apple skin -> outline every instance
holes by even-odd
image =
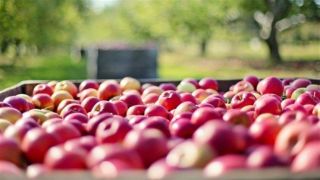
[[[0,118],[3,119],[7,120],[12,123],[14,124],[17,120],[19,120],[22,116],[21,112],[16,109],[12,107],[1,107],[0,110]]]
[[[0,108],[5,107],[13,107],[11,105],[2,101],[0,101]]]
[[[91,89],[90,88],[98,90],[97,89],[99,88],[99,84],[96,80],[92,80],[88,79],[90,80],[85,80],[80,83],[79,87],[79,91],[81,92],[87,89]]]
[[[142,95],[143,96],[145,96],[152,93],[153,94],[155,94],[160,95],[163,91],[160,87],[152,85],[143,90]]]
[[[179,95],[176,91],[170,90],[166,91],[164,91],[159,97],[156,103],[158,105],[160,105],[164,107],[169,111],[173,110],[174,109],[182,102],[180,94]]]
[[[86,129],[89,134],[94,135],[95,135],[96,131],[97,128],[100,123],[107,120],[107,119],[112,117],[114,116],[110,113],[104,113],[100,114],[90,119],[89,120],[87,124],[86,125]]]
[[[67,141],[64,143],[64,147],[67,151],[71,151],[75,149],[82,149],[86,152],[89,153],[94,147],[98,145],[98,143],[95,137],[90,135],[86,135],[76,139],[72,139]]]
[[[145,111],[147,107],[146,105],[134,105],[130,107],[129,107],[126,113],[127,116],[136,115],[144,115],[145,113]]]
[[[270,120],[272,121],[264,120],[266,121],[255,122],[251,125],[249,129],[249,133],[254,140],[259,143],[268,145],[273,146],[275,143],[277,136],[281,129],[281,127],[279,123],[275,121]]]
[[[170,131],[170,134],[171,132],[172,136],[178,137],[186,139],[191,138],[196,129],[196,126],[190,122],[190,119],[186,118],[182,118],[175,120],[172,124],[171,122],[169,127]]]
[[[171,135],[169,129],[169,120],[165,118],[158,116],[152,116],[154,117],[149,117],[145,119],[141,122],[133,127],[140,130],[152,129],[156,129],[162,132],[166,137],[170,137]]]
[[[247,76],[246,76],[242,79],[245,81],[251,83],[252,86],[256,89],[257,86],[259,82],[259,78],[253,75],[249,75]]]
[[[292,98],[292,96],[294,92],[294,91],[297,89],[291,86],[285,86],[284,89],[284,94],[286,98]]]
[[[144,104],[153,104],[158,100],[159,96],[158,94],[154,93],[150,93],[144,96],[142,96],[142,100]]]
[[[131,77],[126,77],[122,78],[120,82],[120,86],[122,90],[137,90],[139,91],[141,87],[141,86],[140,82],[136,79]]]
[[[231,153],[235,153],[243,150],[244,144],[245,144],[245,140],[236,133],[233,129],[232,125],[229,124],[223,121],[208,121],[197,129],[194,133],[193,136],[193,140],[197,143],[204,145],[209,145],[213,151],[214,151],[218,154],[216,155],[221,155]],[[224,142],[229,142],[227,143]]]
[[[221,119],[221,115],[216,111],[212,108],[206,107],[201,107],[199,108],[193,112],[191,119],[191,123],[197,126],[198,127],[202,125],[210,120],[215,120],[215,119],[219,120]]]
[[[81,103],[81,105],[86,111],[87,112],[91,112],[93,108],[95,105],[96,104],[100,101],[97,97],[89,97],[85,98]]]
[[[160,159],[165,157],[167,155],[168,151],[167,143],[167,139],[164,134],[160,131],[156,129],[148,129],[144,130],[134,130],[129,132],[125,138],[123,143],[126,148],[136,151],[139,155],[142,160],[143,163],[145,168],[148,168],[151,164]]]
[[[297,104],[304,105],[308,104],[315,105],[320,102],[320,99],[315,97],[310,93],[308,92],[306,92],[298,96],[295,102]]]
[[[33,105],[37,108],[41,109],[45,109],[52,110],[54,109],[54,103],[50,96],[48,94],[40,93],[35,95],[32,98]]]
[[[197,99],[190,93],[182,93],[180,94],[181,98],[181,101],[184,102],[191,102],[195,104],[198,104]]]
[[[225,102],[223,98],[219,98],[219,96],[215,95],[211,95],[209,96],[202,101],[201,103],[207,103],[213,105],[215,107],[219,107],[226,108],[226,106]]]
[[[281,108],[284,109],[288,106],[295,103],[295,100],[291,99],[284,99],[281,103]]]
[[[6,175],[6,174],[9,175],[14,175],[14,177],[23,177],[23,171],[20,169],[14,164],[10,162],[6,161],[0,161],[0,174],[3,175],[3,174]],[[4,177],[6,177],[5,175]]]
[[[53,89],[47,84],[40,84],[36,85],[33,89],[33,95],[39,94],[41,93],[48,94],[50,97],[53,93]]]
[[[192,83],[184,81],[181,81],[178,85],[177,87],[177,91],[180,92],[187,92],[191,93],[195,90],[197,89],[195,85]]]
[[[241,92],[236,94],[234,94],[236,95],[232,97],[231,102],[231,106],[233,109],[242,108],[248,105],[253,105],[257,98],[251,93],[249,92]]]
[[[172,83],[162,83],[158,86],[164,91],[172,90],[175,91],[176,89],[176,85],[175,85]]]
[[[134,105],[142,105],[143,103],[141,98],[140,95],[135,94],[131,93],[127,93],[129,94],[123,94],[120,98],[119,100],[121,100],[125,102],[127,104],[128,108]]]
[[[189,102],[191,101],[185,101],[187,102],[183,102],[177,106],[177,107],[174,111],[174,116],[176,116],[183,113],[187,112],[191,112],[192,113],[198,108],[195,103]]]
[[[306,114],[300,111],[287,111],[283,113],[282,113],[279,118],[278,121],[281,126],[284,126],[292,122],[297,121],[302,121],[307,118]]]
[[[229,109],[223,116],[223,120],[232,124],[238,125],[242,125],[246,127],[249,127],[251,123],[250,120],[249,115],[248,117],[247,113],[237,109]]]
[[[44,122],[41,126],[42,128],[46,129],[54,124],[59,124],[63,122],[63,119],[59,118],[54,118],[49,120],[48,120]]]
[[[0,119],[0,134],[3,134],[4,132],[8,127],[12,125],[13,124],[9,121],[4,119]]]
[[[59,107],[58,106],[63,100],[68,99],[73,99],[73,97],[68,91],[60,90],[59,91],[55,91],[51,96],[52,99],[54,103],[55,107]]]
[[[168,113],[167,108],[166,110],[163,106],[154,104],[149,104],[151,105],[147,105],[146,110],[145,108],[144,115],[145,115],[149,117],[154,116],[160,116],[166,118],[168,117]]]
[[[307,91],[306,88],[299,88],[295,89],[292,93],[292,94],[290,98],[296,100],[299,96]]]
[[[121,88],[118,82],[116,81],[112,81],[109,80],[102,82],[99,87],[98,92],[98,98],[101,100],[108,100],[112,98],[113,97],[121,95]]]
[[[312,112],[312,114],[318,117],[319,119],[320,117],[320,103],[318,103],[314,108]]]
[[[233,86],[232,85],[232,90],[234,93],[245,92],[250,92],[254,91],[255,88],[254,87],[250,82],[244,81],[243,80],[238,82]]]
[[[91,112],[93,115],[94,116],[105,113],[110,113],[114,115],[118,115],[118,112],[115,105],[111,102],[103,100],[100,101],[96,104],[95,105],[92,109]]]
[[[87,166],[92,169],[93,168],[98,165],[104,161],[113,160],[120,160],[125,162],[129,164],[137,169],[142,169],[144,166],[139,154],[135,150],[126,148],[120,144],[115,143],[113,144],[103,144],[96,146],[92,149],[88,155],[86,160],[87,162]]]
[[[114,100],[116,101],[112,101],[112,102],[115,106],[119,115],[125,117],[128,109],[128,107],[126,103],[120,100]]]
[[[257,86],[257,91],[261,94],[270,94],[268,93],[279,95],[277,96],[282,96],[284,90],[284,86],[281,81],[281,80],[275,77],[271,76],[269,77],[267,77],[259,82]]]
[[[78,129],[73,126],[73,125],[65,123],[56,123],[51,125],[46,128],[46,132],[55,136],[57,139],[59,143],[63,143],[67,141],[67,140],[79,138],[81,135],[81,134],[78,130]]]
[[[100,179],[104,179],[115,178],[119,177],[122,173],[131,170],[140,170],[125,161],[116,159],[111,159],[113,160],[107,160],[102,162],[96,166],[92,169],[94,177]]]
[[[31,179],[39,178],[40,176],[44,176],[44,175],[49,173],[50,172],[49,167],[48,169],[45,165],[41,164],[32,164],[28,166],[26,170],[26,176]]]
[[[22,152],[18,144],[15,140],[0,135],[0,161],[8,161],[15,164],[15,165],[20,166],[22,161]]]
[[[169,175],[173,173],[178,171],[180,172],[184,170],[186,170],[185,169],[172,166],[167,163],[165,159],[161,159],[155,162],[149,167],[147,171],[147,175],[149,179],[164,179],[168,178]]]
[[[8,96],[10,97],[6,97],[3,101],[3,102],[8,104],[12,107],[16,109],[22,113],[27,111],[30,110],[30,107],[28,102],[24,98],[16,96]]]
[[[64,118],[65,118],[70,115],[74,113],[81,113],[85,115],[87,114],[86,110],[79,104],[72,103],[74,104],[70,104],[63,108],[60,114],[61,117]]]
[[[288,164],[288,162],[275,154],[272,148],[272,147],[265,145],[260,145],[262,146],[255,147],[253,151],[249,154],[247,161],[248,167],[254,169],[258,169],[270,167],[277,167],[284,166]]]
[[[200,102],[202,101],[210,95],[212,94],[207,91],[203,89],[196,89],[196,90],[192,92],[192,95]]]
[[[214,159],[204,168],[204,171],[205,177],[210,178],[212,178],[220,176],[230,171],[238,169],[245,169],[247,168],[246,157],[242,155],[234,154],[230,154],[222,156],[221,156]]]
[[[272,96],[268,96],[264,95],[257,99],[255,103],[254,102],[255,110],[256,115],[259,115],[265,113],[269,113],[273,114],[278,115],[282,112],[281,105],[281,101],[277,99],[278,98]]]
[[[189,168],[203,168],[211,159],[215,157],[215,153],[208,145],[204,144],[197,144],[197,143],[190,140],[188,141],[185,141],[179,144],[171,150],[168,154],[166,158],[166,163],[171,166],[180,168],[184,169]]]
[[[209,77],[204,77],[206,78],[202,78],[199,82],[199,86],[203,89],[212,89],[218,91],[219,87],[218,82],[215,80]]]
[[[64,80],[59,82],[55,85],[54,90],[54,92],[60,91],[61,90],[69,92],[71,96],[75,98],[77,97],[78,89],[74,83],[68,80]]]
[[[102,122],[98,125],[96,132],[96,136],[97,140],[100,144],[107,143],[114,143],[123,141],[124,138],[128,132],[132,130],[132,128],[127,119],[121,118],[111,118],[110,120]]]
[[[65,124],[71,125],[73,126],[80,132],[81,136],[89,134],[88,133],[86,129],[86,124],[84,123],[82,123],[75,119],[65,119],[67,120],[63,120],[62,123]]]
[[[291,164],[291,171],[296,172],[305,172],[315,170],[319,168],[320,166],[320,160],[319,162],[320,156],[320,150],[319,152],[320,146],[320,142],[318,141],[314,142],[311,142],[306,145],[300,153],[296,156]]]
[[[79,121],[81,123],[86,123],[90,120],[89,119],[86,114],[80,113],[73,113],[71,114],[70,114],[64,118],[64,121],[67,121],[73,119]]]
[[[28,160],[32,163],[42,163],[44,159],[46,152],[52,147],[58,144],[59,142],[55,135],[47,133],[44,129],[38,128],[34,128],[30,130],[29,130],[22,140],[21,148],[23,152],[24,152]]]
[[[129,120],[129,124],[133,126],[138,124],[148,118],[147,116],[141,115],[136,115],[127,117]]]
[[[199,84],[197,80],[193,78],[185,78],[180,82],[187,82],[193,84],[196,88],[196,89],[200,88]]]
[[[80,101],[82,102],[85,98],[90,97],[98,97],[98,91],[96,89],[88,88],[90,89],[86,89],[78,93],[78,95],[77,95]]]
[[[59,114],[61,114],[62,110],[67,106],[71,104],[79,104],[81,103],[77,100],[73,99],[65,99],[63,100],[62,100],[56,108],[56,112]]]

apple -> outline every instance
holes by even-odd
[[[148,118],[147,116],[141,115],[135,115],[127,117],[129,118],[129,124],[134,125],[138,124]]]
[[[318,141],[314,142],[312,142],[307,144],[300,153],[296,156],[291,164],[291,170],[294,172],[304,172],[316,170],[320,167],[320,160],[319,162],[320,156],[320,142]]]
[[[247,161],[248,167],[254,169],[258,169],[270,167],[278,167],[286,165],[287,163],[286,161],[274,153],[272,147],[266,145],[262,145],[255,148],[254,149],[249,155]]]
[[[191,123],[197,126],[198,127],[202,125],[210,120],[219,120],[221,119],[221,115],[216,111],[212,108],[206,107],[201,107],[197,109],[193,112],[191,119]]]
[[[306,114],[300,111],[287,111],[283,113],[282,113],[279,118],[278,120],[279,124],[283,126],[288,124],[289,123],[296,121],[302,121],[307,118]]]
[[[181,100],[181,96],[177,92],[172,90],[167,90],[169,91],[164,91],[159,97],[156,103],[156,104],[160,105],[164,107],[169,111],[173,110],[174,109],[182,102]]]
[[[150,104],[149,106],[148,104],[144,112],[144,115],[149,116],[147,117],[154,116],[160,116],[166,118],[167,118],[168,114],[167,108],[166,110],[163,106],[154,104]]]
[[[163,179],[168,178],[169,175],[173,173],[178,171],[180,172],[185,169],[172,166],[167,163],[165,159],[161,159],[155,162],[149,167],[147,171],[147,175],[149,179]]]
[[[41,164],[32,164],[28,166],[26,170],[26,174],[27,178],[33,179],[38,178],[41,176],[43,176],[49,173],[50,172],[49,167],[48,169],[45,165]]]
[[[159,96],[157,93],[149,93],[149,94],[142,96],[142,100],[144,104],[153,104],[158,100]]]
[[[218,155],[221,155],[231,153],[235,153],[243,150],[243,147],[245,143],[245,140],[236,133],[233,129],[232,125],[223,121],[208,121],[197,129],[194,133],[193,136],[193,140],[197,143],[203,145],[209,145],[214,152]]]
[[[123,78],[122,78],[120,82],[120,86],[122,90],[132,90],[130,89],[136,90],[140,90],[141,86],[140,82],[136,79],[131,77],[125,77]]]
[[[223,120],[229,123],[237,125],[242,125],[246,127],[249,127],[251,123],[250,124],[250,119],[246,112],[244,112],[240,110],[236,109],[229,109],[223,116]]]
[[[120,160],[125,162],[129,164],[133,167],[137,169],[142,169],[144,165],[142,160],[139,154],[135,150],[126,148],[122,145],[117,143],[113,143],[111,144],[102,144],[94,147],[90,152],[87,157],[87,166],[91,169],[100,164],[104,161],[113,160]],[[155,153],[151,151],[150,151],[147,153]],[[153,149],[151,146],[150,150]]]
[[[141,122],[134,126],[134,128],[136,128],[140,130],[152,129],[156,129],[162,132],[166,137],[170,137],[169,124],[169,120],[160,116],[152,116],[154,117],[149,117],[145,119]]]
[[[81,149],[74,149],[71,151],[66,150],[63,146],[55,146],[51,148],[50,148],[46,154],[45,156],[44,163],[49,169],[71,170],[77,170],[86,169],[86,167],[85,152]]]
[[[169,152],[166,158],[166,162],[171,166],[181,168],[203,168],[214,156],[215,158],[215,152],[210,149],[210,147],[204,144],[200,145],[190,140],[179,144]]]
[[[0,135],[0,161],[8,161],[15,164],[15,165],[20,166],[22,161],[22,153],[18,144],[15,140]]]
[[[121,100],[125,102],[126,103],[128,107],[130,107],[134,105],[142,105],[143,103],[141,98],[140,95],[138,95],[133,93],[129,93],[127,94],[123,94],[120,98],[119,100]]]
[[[99,87],[98,91],[98,95],[99,99],[104,100],[108,100],[116,96],[122,95],[121,94],[121,88],[118,82],[116,81],[109,80],[102,82]]]
[[[63,143],[67,141],[68,140],[78,138],[81,136],[80,132],[74,126],[70,124],[62,123],[56,123],[49,126],[46,128],[46,132],[55,136],[59,143]]]
[[[170,133],[174,136],[187,139],[192,137],[192,136],[196,129],[196,126],[190,122],[190,119],[186,118],[180,118],[174,121],[175,122],[170,123],[169,130],[170,128]]]
[[[63,119],[59,118],[52,118],[54,119],[50,119],[44,122],[41,126],[42,128],[47,129],[48,127],[53,125],[54,124],[58,124],[63,122]]]
[[[295,100],[302,94],[306,92],[306,88],[299,88],[295,89],[292,93],[292,94],[290,98]]]
[[[145,111],[147,107],[146,105],[134,105],[130,107],[129,107],[126,113],[127,116],[134,115],[144,115],[145,113]]]
[[[87,111],[85,112],[91,112],[93,108],[95,105],[96,104],[100,101],[98,98],[94,97],[88,97],[82,100],[84,101],[81,102],[81,106]]]
[[[190,93],[186,92],[185,93],[181,93],[180,95],[181,97],[181,101],[184,102],[189,102],[187,101],[194,103],[194,104],[198,104],[198,103],[197,99]]]
[[[0,110],[0,118],[3,119],[10,121],[8,122],[14,123],[19,119],[23,116],[22,115],[21,112],[16,109],[12,107],[1,107]]]
[[[143,90],[142,96],[145,96],[149,94],[154,93],[158,95],[160,95],[163,91],[160,87],[152,85]]]
[[[250,92],[254,91],[255,88],[254,87],[250,82],[244,81],[240,81],[238,82],[233,86],[232,90],[234,93],[245,92]]]
[[[241,92],[236,94],[234,94],[236,95],[232,97],[231,102],[231,106],[233,109],[242,108],[249,105],[253,105],[257,98],[251,93],[249,92]]]
[[[74,113],[81,113],[86,115],[87,113],[85,109],[79,104],[78,104],[73,103],[69,104],[63,108],[60,114],[61,117],[64,118],[65,118],[70,115]]]
[[[189,101],[185,101],[187,102],[182,102],[182,103],[178,105],[174,112],[174,116],[176,116],[183,113],[188,112],[194,112],[197,108],[197,106],[193,103]]]
[[[96,89],[96,91],[99,87],[99,83],[95,80],[85,80],[81,82],[79,86],[79,91],[81,92],[87,89]]]
[[[123,140],[126,135],[132,128],[131,126],[126,119],[122,118],[117,118],[113,117],[115,118],[111,118],[107,121],[101,122],[98,126],[96,132],[96,137],[98,142],[101,143],[114,143],[123,141]]]
[[[254,140],[259,143],[273,146],[275,143],[277,136],[281,129],[281,127],[279,123],[275,121],[270,120],[272,121],[265,120],[265,121],[254,122],[250,127],[249,129],[249,133]]]
[[[54,103],[50,96],[48,94],[40,93],[35,95],[32,98],[32,102],[35,107],[40,109],[44,109],[53,110],[54,108]]]
[[[87,132],[92,135],[95,135],[96,131],[97,128],[100,123],[107,120],[112,117],[114,116],[110,113],[103,113],[98,115],[93,117],[94,118],[89,119],[88,123],[86,125]]]
[[[269,77],[267,77],[260,81],[257,86],[257,91],[261,94],[270,94],[268,93],[279,95],[277,96],[282,96],[284,90],[284,86],[281,81],[281,80],[275,77],[271,76]]]
[[[319,118],[320,118],[320,103],[318,103],[314,108],[312,113],[315,115]]]
[[[315,97],[310,93],[309,92],[305,92],[298,96],[295,102],[297,104],[304,105],[308,104],[315,105],[320,102],[320,99],[319,99]]]
[[[196,90],[192,92],[192,95],[200,102],[202,101],[210,95],[212,94],[207,91],[203,89],[196,89]]]
[[[7,103],[0,101],[0,108],[5,107],[13,107]]]
[[[177,89],[177,91],[180,92],[187,92],[191,93],[196,90],[196,86],[193,84],[189,82],[183,81],[182,81],[178,84]]]
[[[0,134],[4,133],[5,130],[11,125],[13,124],[9,121],[5,119],[0,119]]]
[[[65,99],[63,100],[62,100],[56,108],[56,112],[59,114],[61,114],[61,112],[67,105],[74,104],[79,104],[81,103],[77,100],[73,99]]]
[[[50,97],[53,93],[53,89],[47,84],[41,83],[43,84],[40,84],[36,85],[33,89],[33,95],[39,94],[41,93],[48,94]]]
[[[200,88],[199,84],[197,80],[193,78],[185,78],[180,82],[187,82],[193,84],[196,88],[196,89]]]
[[[207,103],[213,105],[215,107],[219,107],[226,108],[226,105],[224,99],[216,95],[211,95],[209,96],[202,101],[201,103]]]
[[[53,80],[51,81],[50,81],[46,84],[50,87],[52,87],[50,88],[54,90],[55,87],[58,82],[59,81]]]
[[[199,86],[203,89],[212,89],[217,91],[219,87],[218,84],[218,82],[217,81],[209,77],[204,77],[206,78],[202,78],[199,82]]]
[[[60,90],[59,91],[55,91],[51,96],[52,99],[54,103],[55,107],[59,107],[58,106],[60,103],[61,102],[66,99],[73,99],[73,97],[68,91]]]
[[[22,113],[27,111],[31,109],[30,108],[28,101],[21,97],[15,96],[8,96],[10,97],[6,97],[3,101],[3,102],[8,104],[12,107],[16,109]]]
[[[23,173],[21,169],[20,169],[14,164],[10,162],[6,161],[0,161],[0,174],[3,175],[14,175],[13,177],[17,178],[18,177],[23,177]],[[6,178],[6,176],[3,177]]]
[[[42,163],[44,159],[46,152],[53,146],[57,145],[59,142],[55,135],[47,133],[44,129],[38,128],[34,128],[30,130],[29,130],[22,140],[21,148],[24,153],[25,154],[27,159],[32,163]]]
[[[128,170],[137,170],[137,168],[130,164],[125,161],[116,159],[111,159],[113,160],[107,160],[102,162],[98,165],[96,166],[92,169],[94,177],[99,179],[103,178],[107,178],[107,179],[111,178],[115,178],[119,177],[122,173],[123,172],[128,172]]]
[[[62,91],[60,90],[66,91],[70,93],[71,96],[75,98],[77,96],[78,90],[77,86],[72,82],[68,80],[64,80],[59,82],[55,85],[54,90],[54,92]]]
[[[252,86],[256,89],[257,86],[259,82],[259,78],[253,75],[249,75],[247,76],[246,76],[242,79],[245,81],[251,83]]]
[[[298,89],[291,86],[285,86],[284,89],[284,94],[286,98],[292,98],[292,96],[294,92],[295,91]],[[295,94],[294,96],[296,96]]]
[[[98,90],[91,88],[87,89],[86,89],[78,93],[78,95],[77,95],[80,101],[82,102],[85,98],[90,97],[98,97]]]
[[[111,102],[104,100],[102,100],[97,103],[96,103],[94,107],[92,108],[91,113],[93,113],[93,117],[94,116],[105,113],[110,113],[116,115],[118,115],[118,112],[115,105]]]
[[[172,83],[162,83],[158,86],[164,91],[172,90],[175,91],[176,89],[176,85]]]
[[[295,79],[294,81],[290,83],[290,87],[291,86],[295,88],[299,88],[306,87],[311,84],[311,81],[307,79],[301,78],[297,78],[299,79]]]
[[[72,151],[76,149],[82,149],[86,152],[89,153],[94,147],[98,145],[98,143],[95,137],[90,135],[86,135],[76,139],[72,139],[65,142],[64,145],[64,149],[66,149],[68,151]]]
[[[80,132],[81,136],[83,135],[87,135],[88,133],[86,129],[86,124],[84,123],[82,123],[75,119],[65,119],[67,120],[63,120],[62,123],[65,124],[71,125],[73,126]]]
[[[273,114],[278,115],[282,112],[281,105],[281,101],[275,97],[266,95],[262,95],[264,96],[259,97],[254,104],[255,108],[255,112],[258,116],[259,115],[263,113],[269,113]]]
[[[125,117],[127,112],[128,108],[127,104],[123,101],[119,100],[114,100],[116,101],[112,101],[112,102],[115,106],[119,115]]]
[[[248,159],[245,156],[236,154],[230,154],[222,156],[221,156],[214,159],[205,167],[204,171],[205,177],[211,178],[221,176],[221,175],[226,173],[227,172],[238,169],[246,169],[247,167],[246,159]]]
[[[30,118],[34,120],[39,124],[41,124],[48,120],[48,117],[46,116],[44,111],[42,110],[37,109],[33,109],[29,111],[23,113],[23,118]]]
[[[284,99],[281,103],[281,108],[284,109],[288,106],[295,103],[295,100],[291,99]]]
[[[152,163],[153,163],[158,160],[165,157],[168,153],[167,140],[165,136],[161,131],[154,129],[148,129],[144,130],[139,130],[141,131],[136,130],[130,131],[126,136],[123,143],[126,148],[131,149],[137,152],[142,160],[145,168],[149,167]]]

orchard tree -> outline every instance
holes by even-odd
[[[244,18],[251,19],[258,25],[258,32],[259,36],[266,44],[268,48],[269,52],[270,59],[272,64],[278,64],[283,61],[281,56],[278,38],[280,32],[293,28],[302,23],[306,21],[320,21],[320,6],[319,1],[315,0],[253,0],[242,0],[239,4],[242,10],[242,15],[244,15]]]

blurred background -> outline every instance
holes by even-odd
[[[150,44],[157,49],[157,63],[156,69],[157,77],[164,79],[179,79],[189,77],[199,78],[209,76],[219,79],[239,78],[249,74],[253,74],[262,77],[272,75],[282,77],[299,77],[320,78],[320,0],[0,0],[0,89],[13,85],[22,80],[41,79],[45,80],[80,79],[88,79],[88,72],[93,64],[88,63],[88,49],[93,48],[110,46],[115,49],[133,47],[146,47]],[[117,69],[118,64],[110,65],[112,69]]]

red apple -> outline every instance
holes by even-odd
[[[290,83],[290,87],[291,86],[295,88],[299,88],[306,87],[311,84],[311,81],[307,79],[301,78],[299,78]]]
[[[65,99],[63,100],[62,100],[56,108],[56,112],[59,114],[61,114],[61,112],[67,105],[74,104],[79,104],[81,103],[77,100],[71,99]]]
[[[23,173],[21,169],[20,169],[14,164],[10,162],[6,161],[0,161],[0,174],[3,175],[14,175],[13,177],[17,178],[18,177],[23,177]],[[3,177],[6,178],[6,176]]]
[[[81,82],[79,86],[79,91],[82,92],[83,90],[92,88],[93,89],[98,89],[99,87],[99,85],[97,81],[95,80],[85,80]]]
[[[252,151],[248,157],[247,162],[249,168],[257,169],[269,167],[277,167],[286,165],[285,160],[281,159],[281,157],[277,156],[273,151],[272,147],[264,145],[256,147],[253,151]]]
[[[153,179],[163,179],[168,178],[169,175],[173,173],[178,171],[182,173],[181,171],[185,169],[182,168],[174,167],[168,164],[165,159],[161,159],[155,162],[148,168],[147,173],[148,178]]]
[[[296,156],[291,165],[291,170],[294,172],[304,172],[308,171],[317,170],[320,166],[320,142],[318,141],[314,142],[312,142],[307,144],[300,153]]]
[[[108,101],[103,100],[99,102],[92,108],[91,113],[93,113],[93,117],[94,116],[105,113],[110,113],[115,115],[119,115],[118,114],[116,107],[113,103]]]
[[[145,109],[148,107],[145,105],[134,105],[130,107],[129,107],[126,113],[127,116],[134,115],[144,115],[145,113]]]
[[[22,153],[19,146],[17,142],[12,139],[0,135],[0,161],[8,161],[18,166],[22,164]]]
[[[206,78],[202,78],[199,82],[199,86],[203,89],[212,89],[217,91],[219,87],[218,84],[218,82],[217,81],[209,77],[204,77]]]
[[[21,146],[21,148],[25,154],[28,160],[33,163],[42,163],[44,159],[44,157],[48,149],[57,144],[58,144],[58,140],[55,136],[55,135],[47,133],[46,131],[40,128],[34,128],[27,132],[27,133],[24,137]]]
[[[0,118],[3,119],[7,120],[12,123],[14,123],[19,119],[22,117],[21,111],[20,113],[17,109],[10,107],[3,107],[1,108],[0,109]]]
[[[124,116],[122,117],[126,116],[126,115],[128,108],[127,104],[123,101],[119,100],[114,100],[116,101],[112,101],[112,102],[115,106],[119,115]]]
[[[145,96],[152,93],[159,95],[164,91],[160,88],[160,87],[152,85],[143,90],[142,96]]]
[[[247,113],[237,109],[229,109],[223,116],[223,120],[232,124],[237,124],[245,126],[245,127],[249,127],[251,123],[250,120],[249,115],[248,117]]]
[[[192,92],[192,95],[200,102],[202,101],[210,95],[212,94],[207,91],[203,89],[196,89],[196,90]]]
[[[247,75],[249,76],[245,76],[243,80],[247,82],[251,83],[252,86],[256,89],[257,86],[259,82],[259,78],[253,75]]]
[[[77,96],[78,90],[74,83],[68,80],[66,80],[58,82],[55,86],[54,91],[55,92],[62,90],[69,92],[71,96],[72,95],[75,98]]]
[[[86,89],[78,93],[78,95],[77,95],[80,101],[82,102],[85,98],[90,97],[98,97],[98,90],[90,88],[88,89]]]
[[[144,104],[153,104],[158,100],[159,96],[158,94],[154,93],[150,93],[142,97],[142,100]]]
[[[99,179],[104,178],[102,179],[116,178],[120,176],[123,172],[125,173],[129,171],[127,170],[135,170],[139,169],[135,167],[131,164],[126,162],[127,161],[117,159],[113,159],[111,160],[106,160],[102,162],[98,165],[96,166],[92,169],[94,177]]]
[[[252,138],[257,142],[261,144],[264,144],[273,146],[276,140],[278,134],[281,129],[281,127],[279,123],[275,121],[271,120],[270,121],[266,120],[264,121],[255,122],[250,126],[249,131],[249,132]]]
[[[167,90],[169,91],[164,91],[159,97],[156,103],[156,104],[160,105],[164,107],[169,111],[170,111],[176,108],[182,101],[181,102],[181,97],[177,92],[172,90]]]
[[[74,113],[70,114],[63,119],[66,121],[73,119],[78,121],[82,123],[87,123],[89,119],[88,118],[86,114],[80,113]]]
[[[68,151],[72,151],[76,149],[82,149],[88,153],[96,146],[98,145],[98,144],[95,137],[90,135],[86,135],[88,136],[83,136],[79,138],[75,139],[73,139],[69,140],[64,143],[64,148]]]
[[[206,107],[201,107],[199,108],[193,112],[191,119],[191,123],[199,127],[200,126],[205,123],[211,120],[221,119],[221,117],[219,113],[212,108]]]
[[[41,164],[32,164],[28,166],[26,170],[26,176],[31,179],[40,178],[38,177],[43,176],[49,173],[50,171],[45,165]]]
[[[238,82],[232,87],[232,91],[235,93],[244,92],[250,92],[254,91],[255,88],[254,87],[250,82],[244,81],[240,81]]]
[[[279,95],[277,96],[282,96],[284,89],[284,87],[280,79],[279,79],[275,77],[270,76],[262,80],[258,83],[257,90],[260,94],[270,94],[268,93]]]
[[[55,91],[51,96],[52,99],[54,103],[55,107],[59,107],[57,106],[61,103],[60,102],[66,99],[73,99],[72,95],[68,92],[63,90],[58,90],[60,91]]]
[[[180,94],[181,98],[181,101],[184,102],[191,102],[195,104],[198,104],[197,99],[190,93],[182,93]]]
[[[108,100],[112,98],[113,97],[121,95],[121,88],[118,82],[117,81],[107,80],[100,84],[98,91],[98,95],[99,99],[104,100]]]
[[[74,113],[81,113],[85,115],[87,114],[86,110],[79,104],[72,103],[74,104],[70,104],[64,107],[61,112],[60,115],[63,118],[65,118],[70,115]]]
[[[131,93],[127,93],[129,94],[125,94],[121,96],[119,100],[125,101],[124,102],[128,105],[126,106],[130,107],[134,105],[139,105],[143,104],[141,97],[139,95]]]
[[[46,128],[47,133],[54,135],[57,139],[59,143],[63,143],[67,141],[68,140],[78,138],[82,135],[80,133],[73,125],[64,123],[55,123],[57,124],[52,124],[52,125]]]
[[[39,124],[41,124],[48,120],[48,118],[45,114],[45,111],[37,109],[33,109],[29,111],[23,113],[23,118],[30,118],[34,120]]]
[[[307,92],[304,93],[298,96],[295,102],[297,104],[304,105],[308,104],[315,105],[320,102],[320,99],[316,97],[314,97],[311,93]]]
[[[45,109],[52,110],[54,109],[54,103],[50,96],[48,94],[40,93],[35,95],[32,98],[33,105],[37,108],[41,109]]]
[[[180,82],[188,82],[194,85],[197,89],[200,88],[199,84],[197,80],[193,78],[185,78]]]
[[[53,93],[53,89],[47,84],[40,84],[36,85],[33,89],[33,95],[41,93],[48,94],[50,97]]]
[[[288,106],[295,103],[295,100],[291,99],[284,99],[281,103],[281,108],[284,109]]]
[[[93,107],[99,102],[99,99],[95,97],[89,97],[85,98],[81,103],[81,106],[85,108],[84,109],[87,111],[85,112],[91,112]]]
[[[15,96],[8,96],[10,97],[6,97],[3,101],[3,102],[8,104],[12,107],[20,111],[21,112],[25,112],[31,109],[30,108],[28,101],[21,97]]]
[[[232,97],[231,102],[231,107],[235,109],[238,108],[242,108],[248,105],[253,105],[257,98],[251,93],[249,92],[242,92],[238,93],[234,96]]]
[[[264,95],[264,96],[259,97],[254,104],[255,108],[255,111],[257,115],[259,115],[263,113],[269,113],[277,115],[281,113],[282,112],[281,105],[281,101],[276,98],[272,96],[268,96]]]
[[[196,129],[196,126],[190,122],[190,119],[186,118],[180,118],[171,123],[170,124],[169,128],[172,135],[173,136],[174,136],[187,139],[187,138],[191,138]]]
[[[221,97],[217,95],[211,95],[209,96],[202,101],[201,103],[205,103],[213,105],[215,107],[219,107],[226,108],[226,105],[224,100],[223,97]]]
[[[172,83],[162,83],[158,86],[164,91],[172,90],[175,91],[176,89],[176,85]]]
[[[143,161],[144,167],[148,167],[154,162],[160,159],[161,158],[165,157],[168,152],[167,141],[166,137],[159,131],[155,129],[149,129],[145,130],[139,131],[136,130],[130,131],[127,135],[124,140],[124,146],[137,152]]]
[[[195,111],[197,108],[197,106],[193,103],[189,101],[185,101],[187,102],[183,102],[177,106],[177,107],[174,111],[174,116],[176,116],[183,113],[187,112],[191,112],[191,113]]]
[[[134,125],[138,124],[148,118],[147,116],[141,115],[136,115],[128,117],[129,119],[129,124]]]
[[[149,117],[143,120],[143,121],[136,125],[134,127],[140,130],[151,129],[156,129],[162,132],[165,136],[170,137],[169,124],[169,120],[168,120],[165,118],[158,116],[152,116],[154,117]]]
[[[90,119],[89,120],[86,126],[86,128],[89,134],[94,135],[95,135],[96,131],[97,128],[100,123],[108,119],[109,118],[113,117],[114,116],[110,113],[103,113],[101,114],[100,114]]]
[[[151,116],[160,116],[166,118],[167,118],[168,114],[167,108],[166,110],[163,106],[154,104],[151,104],[147,106],[144,112],[145,115],[150,117]]]

